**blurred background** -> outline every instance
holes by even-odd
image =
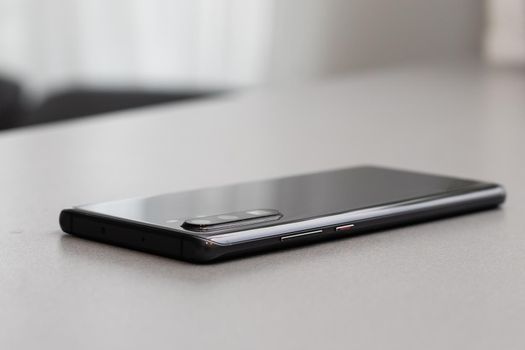
[[[0,130],[91,115],[160,103],[210,98],[253,87],[300,83],[395,65],[467,59],[482,60],[494,65],[525,66],[525,0],[279,0],[0,0]]]

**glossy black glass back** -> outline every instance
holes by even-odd
[[[165,194],[146,198],[136,198],[76,207],[82,210],[133,221],[147,223],[201,236],[207,236],[215,232],[194,232],[182,227],[186,220],[222,214],[264,209],[274,209],[283,215],[279,219],[253,225],[257,227],[277,225],[294,221],[299,221],[381,205],[440,194],[471,187],[479,187],[482,183],[472,181],[383,168],[366,166],[312,174],[186,192]],[[241,225],[221,231],[221,233],[242,231],[253,227]]]

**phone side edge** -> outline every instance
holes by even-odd
[[[227,246],[248,243],[251,236],[255,242],[287,235],[350,224],[355,224],[354,232],[360,230],[365,222],[384,223],[386,228],[392,220],[410,223],[413,218],[421,218],[420,221],[437,219],[446,216],[458,215],[469,212],[497,207],[505,201],[506,193],[501,185],[489,183],[482,183],[483,187],[460,192],[432,197],[421,198],[416,200],[409,200],[391,205],[380,206],[317,218],[257,229],[237,233],[213,236],[208,238],[213,242]]]
[[[221,245],[213,244],[202,238],[190,235],[175,235],[173,232],[145,224],[129,222],[108,217],[91,214],[71,208],[61,210],[59,217],[59,223],[62,231],[77,237],[126,248],[194,263],[207,263],[223,255]]]

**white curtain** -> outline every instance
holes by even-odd
[[[27,89],[37,95],[43,91],[73,84],[91,85],[164,87],[197,86],[234,86],[255,84],[263,78],[269,51],[271,37],[272,1],[268,0],[0,0],[0,72],[21,80]]]
[[[488,0],[487,10],[488,12],[488,26],[485,39],[485,54],[490,61],[498,64],[525,65],[525,0]]]

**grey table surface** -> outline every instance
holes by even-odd
[[[318,348],[417,349],[525,349],[525,71],[489,69],[479,65],[463,65],[410,67],[367,72],[308,86],[290,86],[268,91],[262,89],[202,102],[160,106],[70,122],[28,128],[0,133],[0,349],[137,349],[142,348],[221,349],[314,349]],[[391,230],[380,233],[210,265],[199,266],[63,235],[58,226],[58,211],[72,205],[345,167],[365,163],[391,166],[500,182],[506,186],[509,198],[501,209]]]

